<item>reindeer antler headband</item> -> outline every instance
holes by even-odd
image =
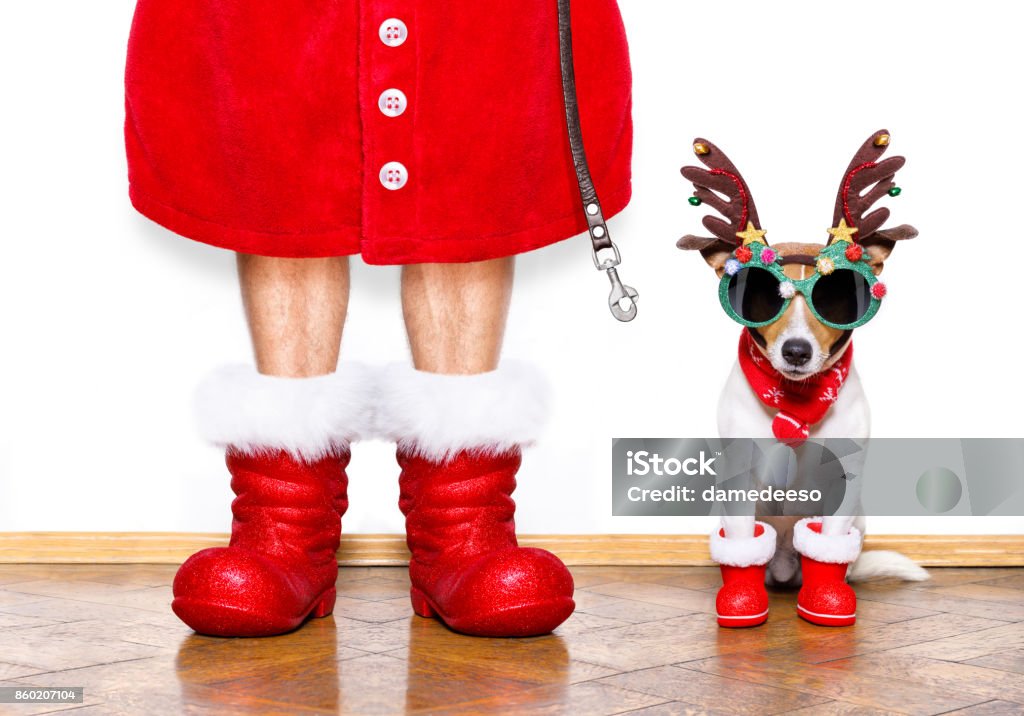
[[[680,249],[699,250],[706,259],[728,254],[719,291],[724,309],[734,320],[751,327],[767,325],[778,318],[798,291],[803,294],[818,319],[832,327],[847,329],[863,325],[876,313],[887,288],[877,278],[865,250],[890,251],[895,241],[913,238],[918,232],[908,224],[885,230],[881,229],[891,213],[885,206],[866,213],[882,196],[898,196],[901,192],[892,179],[905,162],[903,156],[880,160],[891,140],[887,130],[877,131],[864,143],[849,164],[839,188],[827,245],[815,256],[781,256],[769,246],[748,186],[730,159],[712,143],[700,137],[693,142],[694,152],[707,168],[688,166],[681,170],[683,176],[694,184],[694,192],[689,201],[692,206],[708,205],[725,218],[707,214],[701,221],[712,237],[685,236],[676,243]],[[814,276],[797,281],[788,278],[780,266],[785,263],[803,263],[817,267]],[[824,307],[825,298],[832,299],[843,291],[844,304]],[[764,271],[772,275],[778,286],[765,278]],[[774,296],[766,296],[766,287],[771,288]]]

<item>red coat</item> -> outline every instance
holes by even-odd
[[[126,137],[131,199],[138,211],[182,236],[245,253],[292,257],[336,256],[360,253],[367,262],[379,264],[476,261],[525,252],[586,230],[568,143],[561,86],[555,0],[163,0],[138,0],[128,51],[126,78]],[[586,149],[606,216],[620,211],[630,199],[631,78],[625,34],[615,0],[573,0],[573,21],[579,101]]]

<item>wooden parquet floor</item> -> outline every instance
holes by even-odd
[[[262,639],[219,639],[194,635],[169,610],[173,565],[0,565],[0,686],[85,686],[85,705],[0,705],[0,713],[34,714],[65,710],[75,714],[394,714],[621,714],[664,716],[676,714],[1024,714],[1024,569],[942,569],[927,583],[876,582],[859,585],[859,621],[854,627],[833,629],[811,626],[795,617],[795,593],[773,592],[771,620],[761,628],[721,630],[712,617],[719,574],[711,568],[576,568],[578,611],[554,636],[530,639],[478,639],[453,634],[437,622],[412,616],[405,570],[393,568],[343,568],[334,616],[309,622],[291,635]]]

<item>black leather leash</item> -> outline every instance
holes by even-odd
[[[611,239],[587,162],[579,118],[573,57],[570,0],[558,0],[559,41],[562,81],[568,133],[584,211],[588,223],[593,252],[594,264],[598,270],[606,272],[612,286],[609,298],[609,307],[614,317],[619,321],[626,322],[633,320],[637,313],[638,291],[620,281],[617,269],[621,262],[619,250]]]

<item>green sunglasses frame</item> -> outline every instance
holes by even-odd
[[[776,260],[769,262],[762,261],[761,254],[769,246],[756,242],[748,245],[753,254],[748,262],[740,262],[734,255],[728,261],[735,261],[738,267],[732,274],[726,271],[720,281],[719,296],[722,307],[731,319],[744,326],[754,328],[766,326],[776,321],[787,309],[797,293],[802,294],[808,307],[816,319],[827,326],[841,330],[850,330],[864,325],[874,317],[881,305],[881,299],[875,296],[873,288],[879,280],[865,260],[850,261],[846,255],[846,249],[851,243],[843,241],[837,241],[822,249],[815,259],[815,273],[806,279],[794,280],[786,276],[782,268],[782,258],[771,248]],[[827,274],[822,274],[818,268],[818,263],[822,258],[831,260],[835,271],[847,269],[859,273],[867,280],[871,298],[870,305],[864,315],[856,321],[848,324],[840,324],[829,321],[819,314],[814,305],[811,295],[818,280]],[[746,320],[734,310],[729,299],[729,287],[734,276],[745,268],[756,268],[768,271],[782,283],[791,283],[795,289],[794,297],[785,298],[779,312],[769,320],[756,322]]]

